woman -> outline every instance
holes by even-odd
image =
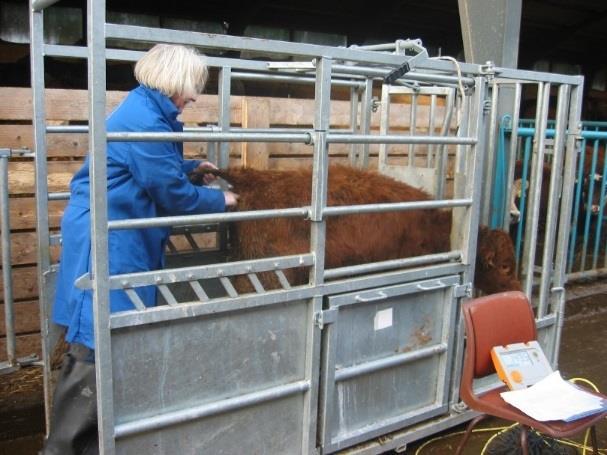
[[[56,389],[51,428],[44,453],[96,453],[97,448],[92,291],[75,288],[74,280],[91,271],[90,202],[89,157],[72,179],[70,200],[63,217],[61,226],[63,242],[56,294],[52,315],[53,321],[66,329],[66,340],[70,345]],[[237,203],[237,195],[191,184],[188,175],[214,166],[210,163],[183,159],[183,144],[175,142],[109,142],[107,149],[107,195],[109,220],[128,219],[221,212]],[[176,45],[156,45],[139,60],[135,67],[135,76],[139,84],[107,119],[107,132],[182,132],[183,124],[176,118],[187,104],[203,91],[208,72],[202,58],[194,49]],[[110,231],[108,241],[110,275],[159,269],[163,267],[165,246],[169,235],[169,228],[153,228]],[[133,310],[134,306],[123,290],[110,291],[110,312]],[[148,286],[135,289],[145,306],[153,306],[156,302],[156,287]],[[205,184],[214,177],[205,174]],[[87,387],[92,393],[82,394]]]

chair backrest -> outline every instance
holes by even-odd
[[[518,291],[511,291],[485,296],[465,302],[462,307],[465,320],[466,336],[466,351],[464,363],[464,376],[468,375],[468,380],[489,375],[495,372],[490,353],[491,347],[535,340],[537,336],[534,314],[526,295]]]

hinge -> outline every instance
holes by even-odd
[[[331,308],[327,310],[320,311],[314,314],[314,323],[322,330],[325,325],[330,324],[335,322],[337,318],[338,308]]]
[[[455,286],[454,293],[456,298],[467,297],[469,298],[472,297],[472,283],[466,283],[464,284]]]

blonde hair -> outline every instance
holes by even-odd
[[[136,80],[141,84],[159,91],[169,97],[175,96],[194,97],[202,92],[208,77],[208,70],[203,57],[196,49],[180,45],[157,44],[148,51],[136,64],[134,72]]]

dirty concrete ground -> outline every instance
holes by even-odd
[[[607,337],[607,283],[595,285],[574,287],[568,290],[567,315],[562,335],[560,359],[560,371],[564,377],[584,377],[595,383],[601,391],[607,391],[607,358],[604,354]],[[42,383],[40,369],[36,367],[27,367],[16,373],[0,376],[0,455],[35,454],[41,448],[44,417]],[[441,455],[454,453],[460,438],[460,433],[466,427],[460,426],[433,437],[409,445],[403,453],[414,455]],[[473,435],[465,450],[463,455],[477,455],[481,453],[487,441],[496,432],[480,432]],[[607,449],[607,421],[603,421],[597,428],[599,447]],[[480,423],[481,428],[503,427],[506,423],[493,419]],[[512,447],[503,454],[515,454],[516,450]],[[577,453],[549,451],[544,453]],[[581,443],[583,435],[575,439]]]

